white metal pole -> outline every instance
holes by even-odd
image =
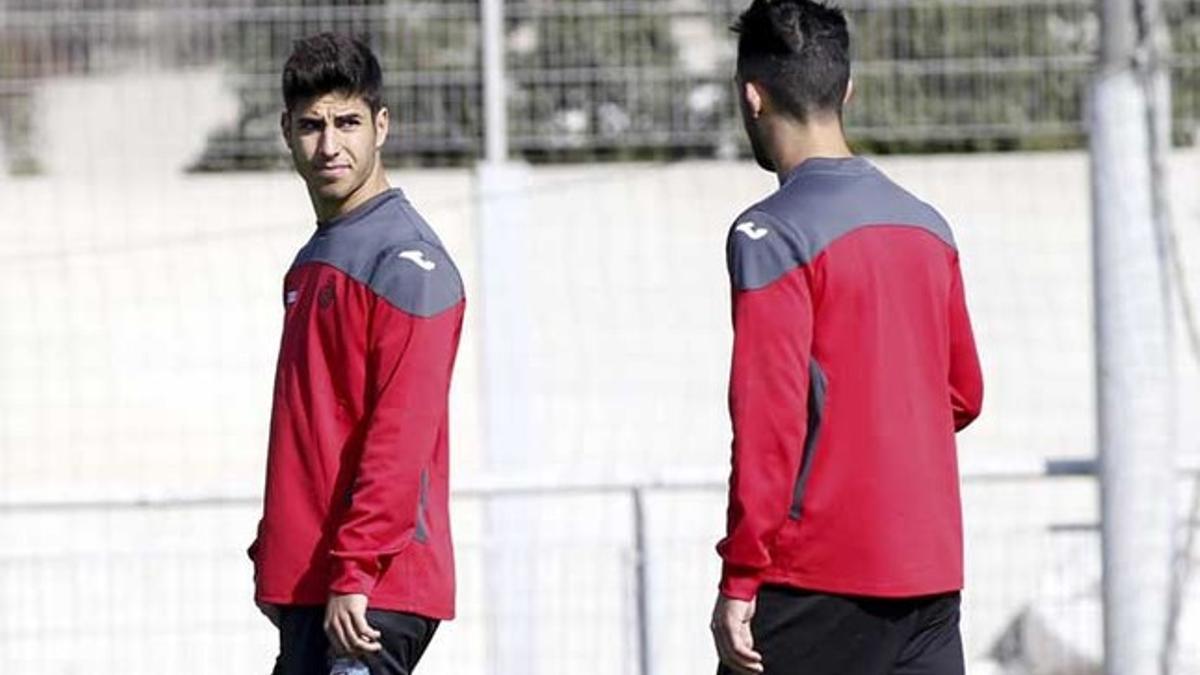
[[[490,473],[503,476],[529,472],[540,447],[531,417],[531,392],[528,373],[531,359],[530,320],[526,302],[528,283],[527,257],[529,167],[509,160],[508,146],[504,0],[481,0],[485,161],[477,165],[476,178],[477,234],[481,298],[482,406],[484,422],[484,463]],[[488,667],[492,675],[535,675],[540,669],[537,661],[538,617],[536,605],[539,594],[534,571],[537,515],[527,499],[516,496],[489,499],[485,519],[485,578],[488,613]]]
[[[504,0],[481,0],[482,46],[484,85],[485,158],[491,163],[499,163],[508,160],[507,96],[505,55],[504,48]]]
[[[1101,66],[1092,90],[1090,130],[1093,215],[1093,254],[1097,376],[1097,406],[1101,485],[1105,657],[1107,675],[1159,675],[1163,665],[1172,545],[1172,471],[1168,315],[1154,206],[1149,115],[1149,86],[1137,24],[1135,0],[1101,0]]]
[[[1165,301],[1169,309],[1177,307],[1184,291],[1177,283],[1185,281],[1171,272],[1177,259],[1176,242],[1170,196],[1170,162],[1173,128],[1173,111],[1171,73],[1171,38],[1161,0],[1138,0],[1139,23],[1147,33],[1144,37],[1148,88],[1147,118],[1149,126],[1153,207],[1157,230]],[[1180,646],[1179,625],[1182,619],[1190,544],[1188,536],[1190,513],[1185,511],[1183,531],[1175,527],[1172,549],[1167,612],[1161,671],[1165,673],[1173,673]],[[1184,428],[1180,426],[1178,358],[1177,322],[1169,310],[1166,323],[1168,355],[1171,445],[1170,452],[1173,458],[1178,457]],[[1178,515],[1172,519],[1172,526],[1178,526]]]

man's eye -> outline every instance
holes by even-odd
[[[360,125],[360,121],[356,119],[351,119],[349,120],[340,120],[338,123],[339,128],[347,128],[356,127]]]

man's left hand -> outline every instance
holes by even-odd
[[[754,615],[756,604],[754,600],[746,601],[719,595],[713,611],[711,628],[720,660],[726,666],[735,672],[744,675],[756,675],[765,672],[761,654],[754,650],[754,640],[752,635],[750,622]]]
[[[381,650],[379,639],[382,634],[367,623],[366,616],[368,597],[362,594],[333,594],[329,597],[324,618],[324,629],[335,652],[339,655],[358,657]]]

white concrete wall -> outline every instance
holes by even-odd
[[[287,174],[183,176],[175,172],[97,171],[0,180],[0,494],[5,502],[87,495],[252,494],[261,486],[272,371],[279,333],[281,275],[313,226],[302,183]],[[542,168],[535,170],[528,230],[527,303],[535,319],[527,363],[537,391],[531,412],[546,444],[536,449],[548,470],[590,475],[684,467],[720,471],[727,461],[728,425],[723,401],[730,338],[723,254],[724,231],[738,211],[773,188],[772,178],[747,163],[693,163]],[[273,650],[271,631],[249,606],[249,568],[242,555],[258,515],[251,507],[150,512],[0,513],[0,650],[7,668],[60,673],[265,673]],[[960,439],[965,467],[1094,453],[1089,222],[1086,157],[1062,154],[879,159],[884,170],[942,209],[957,230],[988,388],[984,417]],[[628,503],[618,497],[582,497],[543,502],[542,545],[514,583],[536,593],[539,618],[499,617],[535,629],[541,661],[530,672],[633,672]],[[967,484],[968,572],[966,631],[974,672],[984,672],[986,652],[1014,615],[1033,600],[1068,608],[1066,592],[1093,572],[1098,551],[1094,538],[1050,531],[1051,524],[1094,523],[1096,495],[1089,480]],[[720,492],[656,496],[650,501],[654,650],[658,674],[708,672],[713,663],[706,626],[718,571],[712,547],[722,530],[723,502]],[[461,579],[460,618],[439,633],[423,673],[485,673],[490,613],[481,587],[488,543],[504,533],[481,531],[478,499],[455,503]],[[472,298],[480,297],[469,171],[401,171],[392,175],[437,228],[462,267]],[[453,393],[455,475],[465,482],[481,467],[479,303],[472,303]],[[1173,196],[1193,291],[1200,292],[1200,165],[1194,153],[1175,160]],[[1182,427],[1197,420],[1197,367],[1180,346]],[[1200,672],[1194,632],[1185,635],[1190,672]]]

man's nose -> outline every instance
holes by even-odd
[[[333,129],[327,128],[320,134],[318,149],[321,154],[326,157],[332,157],[337,155],[339,149],[339,145],[336,132]]]

